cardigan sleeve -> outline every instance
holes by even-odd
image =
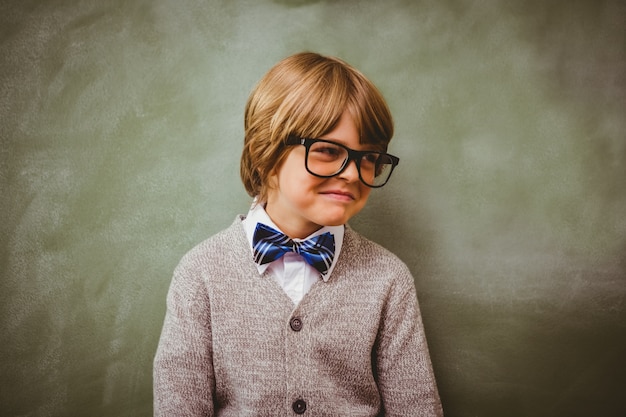
[[[209,301],[206,288],[201,278],[201,274],[191,261],[183,259],[175,271],[167,298],[167,310],[161,335],[154,362],[153,374],[154,416],[213,416],[213,399],[215,382],[212,361],[212,343]]]
[[[426,341],[413,278],[404,264],[399,273],[399,277],[392,286],[384,309],[376,351],[376,368],[385,416],[442,417],[443,413]]]

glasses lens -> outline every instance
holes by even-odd
[[[342,167],[348,156],[347,150],[344,148],[335,144],[327,142],[316,142],[311,144],[308,153],[307,165],[309,170],[315,175],[324,176],[331,176],[336,174]]]
[[[386,154],[372,152],[364,155],[361,161],[360,167],[361,171],[361,176],[364,182],[369,185],[375,187],[384,185],[388,180],[394,167],[393,160]]]

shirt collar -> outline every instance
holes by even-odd
[[[263,205],[257,204],[255,199],[247,215],[242,222],[249,244],[251,251],[253,247],[253,238],[254,232],[258,223],[262,223],[282,232],[282,230],[274,223],[266,212]],[[292,239],[295,241],[301,241],[329,232],[334,235],[335,243],[335,252],[332,263],[327,273],[322,275],[323,281],[328,281],[339,257],[341,251],[345,228],[343,224],[339,226],[325,226],[303,239]],[[258,270],[260,274],[264,273],[270,264],[266,264],[262,265],[256,264]]]

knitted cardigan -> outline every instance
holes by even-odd
[[[346,226],[343,247],[329,282],[317,281],[296,307],[268,272],[260,276],[252,259],[252,254],[239,217],[230,227],[200,244],[185,255],[175,270],[167,299],[167,312],[154,363],[154,412],[155,416],[307,416],[443,416],[422,324],[413,279],[407,267],[394,255]]]

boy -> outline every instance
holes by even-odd
[[[231,226],[192,249],[176,268],[167,299],[168,309],[154,364],[154,415],[175,416],[442,416],[442,410],[430,361],[412,276],[405,265],[396,256],[352,230],[346,222],[363,208],[372,189],[385,185],[399,159],[385,152],[393,133],[392,117],[380,92],[359,72],[341,60],[303,52],[282,60],[263,77],[249,98],[245,112],[245,138],[241,164],[242,181],[254,201],[247,216],[239,216]]]

